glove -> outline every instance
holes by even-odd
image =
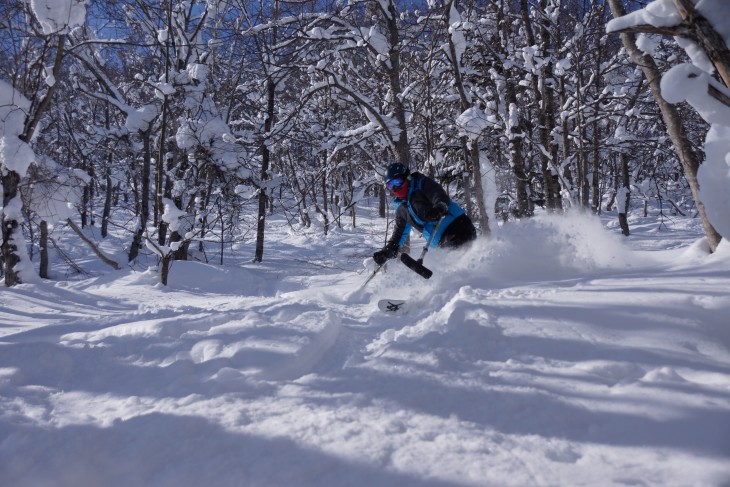
[[[448,211],[448,206],[443,202],[438,202],[435,206],[428,211],[426,216],[428,221],[436,221],[440,219],[446,215]]]
[[[376,251],[373,255],[373,259],[377,265],[381,265],[386,264],[387,260],[397,257],[397,249],[390,246],[387,246],[380,250]]]

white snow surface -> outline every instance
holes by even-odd
[[[368,208],[359,208],[358,228],[335,229],[325,238],[320,229],[294,230],[274,217],[268,219],[264,263],[252,264],[253,244],[244,245],[221,266],[197,262],[174,262],[168,287],[159,286],[155,270],[108,271],[80,246],[69,253],[91,276],[66,280],[57,266],[55,280],[3,289],[0,297],[0,484],[14,487],[378,486],[720,486],[730,484],[730,248],[726,242],[710,255],[698,220],[631,217],[632,236],[620,237],[615,215],[546,217],[505,224],[464,252],[430,251],[423,262],[435,272],[428,282],[394,260],[363,289],[358,289],[372,270],[368,254],[381,245],[385,224]],[[411,303],[407,314],[395,317],[378,311],[377,300],[402,297]],[[57,237],[66,247],[79,239]],[[413,243],[414,253],[424,244],[418,237]]]

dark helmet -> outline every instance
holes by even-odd
[[[402,163],[393,163],[388,166],[384,179],[386,183],[394,179],[400,178],[405,179],[410,174],[410,170]]]

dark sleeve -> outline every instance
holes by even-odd
[[[423,176],[423,180],[421,189],[428,199],[433,207],[441,206],[445,208],[448,208],[451,202],[449,197],[441,185],[429,177]]]
[[[400,248],[402,239],[406,230],[410,231],[410,227],[407,220],[407,207],[405,204],[401,204],[396,210],[393,231],[389,240],[387,246],[396,249]]]

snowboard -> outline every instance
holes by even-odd
[[[406,300],[387,299],[383,299],[378,302],[378,306],[380,310],[387,313],[398,314],[403,314],[407,312]]]

